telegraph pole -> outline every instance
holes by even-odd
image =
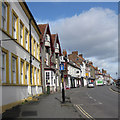
[[[62,101],[64,104],[65,100],[65,95],[64,84],[64,80],[63,71],[61,71],[62,84]]]

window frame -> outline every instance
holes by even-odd
[[[27,50],[30,51],[30,48],[29,48],[29,32],[27,28],[25,28],[25,35],[24,35],[24,38],[25,38],[25,47]],[[27,44],[26,44],[26,33],[27,33]],[[27,46],[26,46],[27,45]]]
[[[3,30],[7,32],[9,35],[9,20],[10,22],[9,18],[10,10],[9,12],[10,6],[11,5],[7,2],[1,2],[2,4],[0,5],[4,4],[6,7],[6,22],[5,22],[7,26],[6,25],[6,29],[3,28],[2,18],[1,18],[0,23],[0,25],[2,29]],[[2,11],[1,13],[1,17],[2,17]],[[2,7],[2,6],[1,5],[1,7]]]
[[[18,36],[18,16],[12,8],[12,37],[16,39],[17,39],[17,41],[19,41]],[[13,18],[15,15],[16,19],[16,24],[14,21],[14,25],[13,27]],[[16,38],[14,36],[14,32],[13,28],[14,27],[16,27],[14,29],[16,29]],[[15,25],[16,25],[17,26],[15,26]]]
[[[11,83],[13,84],[18,84],[19,83],[18,78],[18,56],[12,53],[11,54]],[[14,83],[13,74],[13,70],[12,72],[13,68],[12,69],[13,66],[12,61],[14,57],[16,60],[16,79],[15,83]]]
[[[21,19],[20,22],[20,31],[19,35],[20,43],[22,46],[25,46],[25,42],[24,39],[25,39],[24,36],[25,38],[24,33],[24,25]],[[22,36],[21,33],[21,25],[22,27]],[[22,37],[22,42],[21,39],[21,35]]]
[[[4,53],[6,54],[5,67],[6,72],[5,70],[6,74],[5,81],[4,82],[1,80],[0,79],[0,83],[4,83],[3,84],[5,83],[9,83],[9,54],[8,50],[7,50],[3,48],[1,50],[1,54]],[[2,80],[2,70],[1,72],[1,78]],[[2,56],[1,58],[1,64],[2,62]]]

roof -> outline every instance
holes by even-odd
[[[41,31],[41,33],[42,33],[40,37],[41,39],[42,41],[45,33],[46,30],[47,32],[47,28],[48,24],[39,24],[38,26]]]
[[[95,68],[92,64],[88,64],[95,69],[96,71],[96,66]]]
[[[42,33],[41,37],[40,35],[41,41],[41,46],[42,44],[45,40],[45,35],[48,34],[50,35],[50,42],[52,51],[54,52],[54,46],[52,40],[51,32],[50,31],[49,24],[39,24],[38,26]]]
[[[57,44],[58,42],[59,46],[59,52],[60,50],[59,54],[62,55],[61,52],[61,48],[59,40],[58,34],[53,34],[51,35],[52,39],[52,44],[55,45],[55,40]],[[55,47],[55,46],[54,45],[54,47]]]
[[[31,24],[33,20],[34,24],[36,28],[36,29],[41,35],[41,32],[37,25],[37,24],[32,14],[27,5],[25,1],[23,0],[23,2],[19,2],[19,3],[26,14],[27,11],[29,14],[28,18],[32,20],[32,21],[31,20]],[[27,10],[28,11],[25,10],[26,8]]]

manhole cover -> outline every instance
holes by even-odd
[[[37,116],[37,111],[23,111],[22,114],[22,116]]]

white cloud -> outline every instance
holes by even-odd
[[[115,12],[109,9],[97,8],[92,8],[88,11],[85,11],[82,13],[78,15],[75,15],[69,18],[66,18],[55,21],[48,21],[50,24],[50,26],[52,33],[58,33],[59,35],[62,48],[64,48],[71,52],[75,50],[77,50],[85,56],[85,58],[91,58],[91,60],[95,58],[98,64],[96,64],[99,68],[101,64],[104,69],[104,67],[111,73],[115,73],[117,70],[117,66],[118,48],[118,26],[117,21],[118,23],[118,17],[115,13]],[[113,65],[113,69],[110,68],[112,68],[111,65]]]

